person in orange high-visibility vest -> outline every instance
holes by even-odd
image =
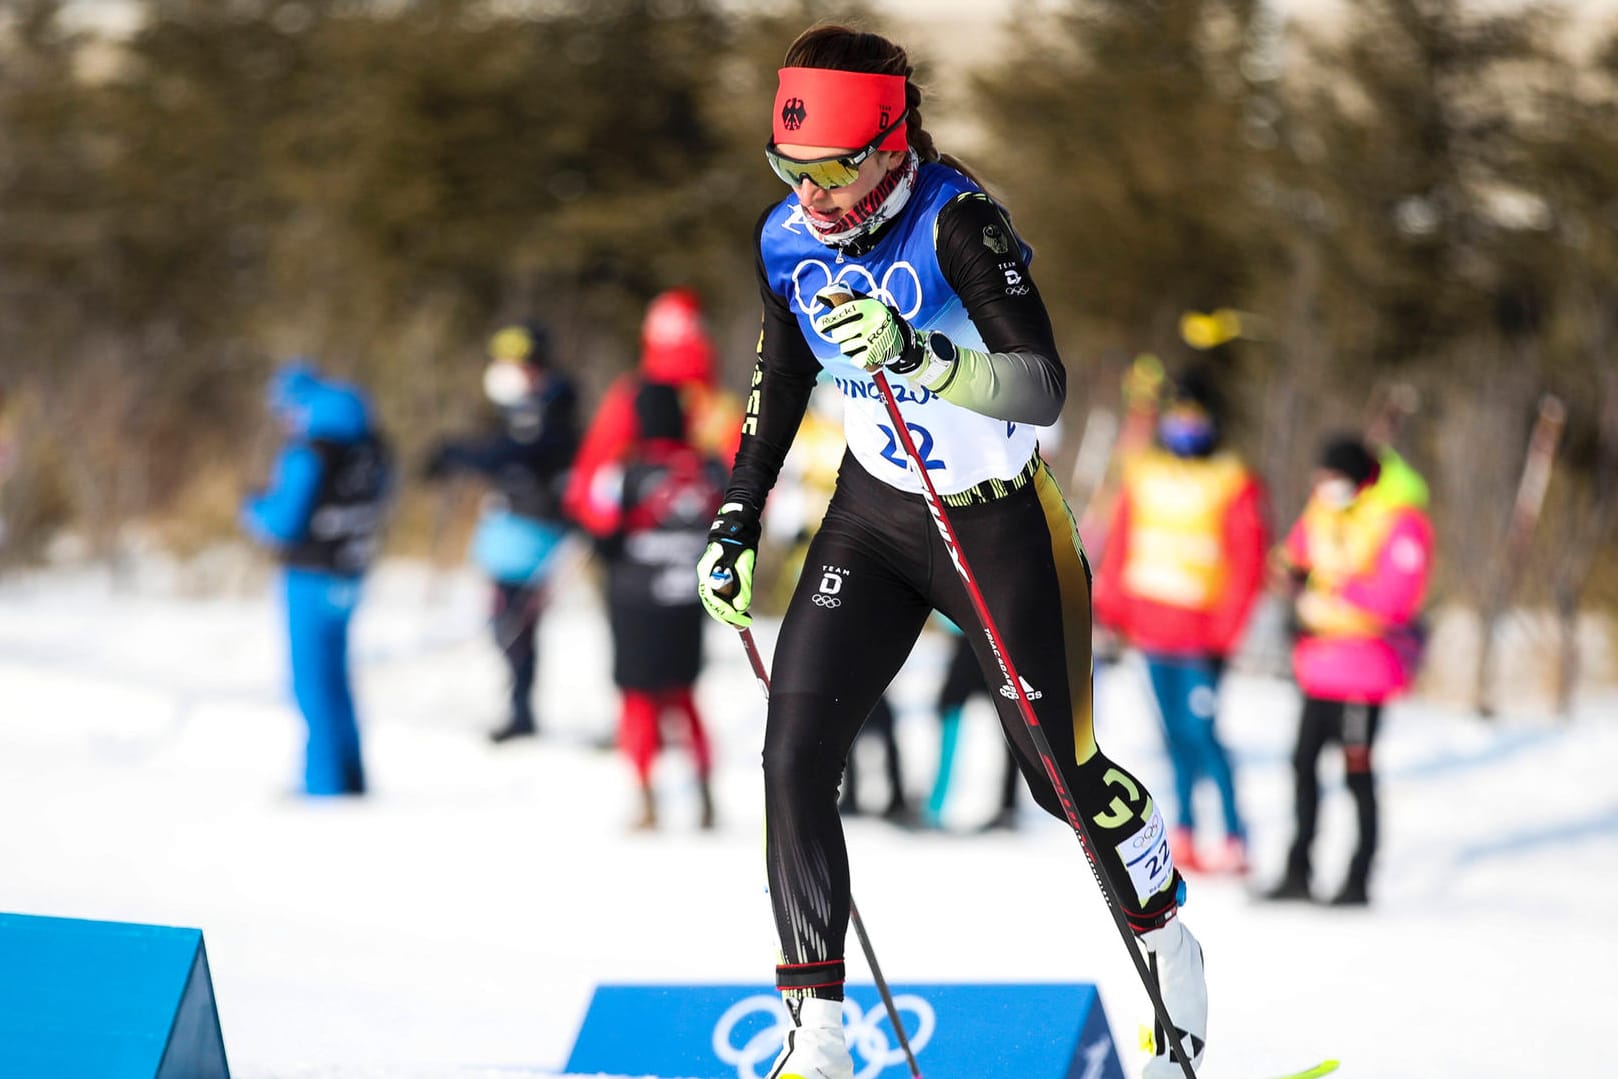
[[[1133,456],[1127,463],[1095,587],[1097,621],[1115,629],[1144,656],[1175,778],[1177,821],[1170,837],[1176,863],[1183,869],[1246,872],[1246,833],[1237,804],[1233,766],[1216,730],[1218,688],[1227,659],[1238,644],[1262,578],[1265,539],[1260,482],[1238,456],[1222,448],[1221,405],[1211,374],[1200,368],[1186,373],[1171,387],[1158,421],[1156,445]],[[1195,849],[1194,789],[1200,779],[1212,780],[1223,807],[1224,842],[1218,857],[1201,859]]]

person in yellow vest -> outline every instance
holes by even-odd
[[[1097,621],[1115,630],[1143,655],[1162,722],[1175,782],[1177,822],[1169,837],[1175,863],[1185,870],[1246,872],[1246,833],[1236,799],[1234,769],[1216,730],[1218,688],[1227,659],[1238,644],[1261,583],[1266,542],[1260,482],[1236,454],[1222,448],[1221,405],[1211,374],[1199,367],[1181,376],[1169,390],[1158,420],[1156,444],[1127,461],[1094,590]],[[1219,855],[1204,860],[1195,851],[1194,789],[1202,778],[1213,781],[1223,808],[1224,841]]]
[[[1362,906],[1368,902],[1368,879],[1379,833],[1371,750],[1384,703],[1411,685],[1419,655],[1418,616],[1431,564],[1433,536],[1426,510],[1427,484],[1391,450],[1384,450],[1380,462],[1357,435],[1340,435],[1325,443],[1309,503],[1272,559],[1277,573],[1297,587],[1296,612],[1300,632],[1293,651],[1293,669],[1304,699],[1294,757],[1296,832],[1282,880],[1264,895],[1275,900],[1310,899],[1311,847],[1316,828],[1319,794],[1316,764],[1326,742],[1337,741],[1344,749],[1346,784],[1357,804],[1358,840],[1343,887],[1330,902],[1339,906]]]

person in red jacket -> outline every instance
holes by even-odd
[[[1182,376],[1171,389],[1157,424],[1157,444],[1128,461],[1094,592],[1097,620],[1115,629],[1143,655],[1163,723],[1167,749],[1174,772],[1178,817],[1170,839],[1175,863],[1183,869],[1246,872],[1246,834],[1237,804],[1232,763],[1216,731],[1218,688],[1227,659],[1238,644],[1261,583],[1266,542],[1260,483],[1237,455],[1221,449],[1220,402],[1215,384],[1205,370],[1195,369]],[[1194,788],[1203,778],[1213,781],[1222,802],[1225,843],[1220,857],[1203,862],[1195,852]]]
[[[665,383],[643,384],[632,401],[638,435],[621,463],[604,466],[591,490],[591,512],[609,526],[596,543],[607,568],[607,603],[612,639],[613,681],[622,693],[619,742],[634,769],[639,788],[641,811],[633,826],[638,830],[656,829],[659,819],[652,781],[653,762],[663,745],[662,716],[672,713],[681,721],[696,768],[702,829],[714,828],[715,814],[710,783],[713,755],[693,691],[702,666],[704,615],[689,568],[705,546],[707,523],[719,504],[727,474],[721,462],[691,444],[677,389]]]
[[[728,461],[740,443],[741,403],[716,385],[717,350],[704,323],[701,300],[692,289],[674,288],[657,295],[648,306],[641,329],[641,358],[638,371],[620,376],[608,387],[575,456],[563,504],[570,518],[597,537],[610,531],[610,522],[600,517],[591,496],[592,486],[603,468],[621,463],[640,435],[634,402],[642,385],[651,383],[675,386],[694,447]]]

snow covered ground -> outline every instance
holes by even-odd
[[[548,1076],[561,1069],[597,982],[767,982],[775,949],[760,860],[762,706],[736,641],[714,626],[702,695],[720,749],[720,830],[699,834],[688,763],[675,751],[658,768],[670,820],[661,835],[631,835],[628,768],[597,745],[614,723],[604,624],[588,586],[563,593],[544,629],[542,712],[550,735],[531,744],[490,747],[481,732],[499,718],[502,671],[482,631],[484,594],[475,578],[456,574],[435,590],[419,568],[394,564],[375,581],[357,627],[358,685],[374,797],[352,804],[312,804],[289,795],[298,766],[299,724],[284,698],[278,607],[271,595],[205,600],[112,589],[96,574],[59,572],[0,581],[0,911],[202,927],[233,1072],[238,1078]],[[1336,1055],[1345,1077],[1615,1075],[1596,1032],[1618,1011],[1618,922],[1612,915],[1618,870],[1618,697],[1587,699],[1572,725],[1515,713],[1491,725],[1417,699],[1392,710],[1381,747],[1385,845],[1370,912],[1258,905],[1232,880],[1194,879],[1186,918],[1205,943],[1214,1013],[1205,1079],[1258,1079]],[[911,834],[865,819],[848,824],[856,896],[891,982],[1096,981],[1132,1074],[1137,1027],[1149,1009],[1070,832],[1029,810],[1017,834],[972,834],[992,810],[1001,755],[986,705],[969,710],[950,834]],[[1224,705],[1262,881],[1274,873],[1289,835],[1294,689],[1279,680],[1233,676]],[[1109,751],[1165,791],[1166,769],[1140,671],[1129,662],[1099,674],[1099,732]],[[927,707],[947,646],[928,634],[896,687],[912,788],[925,791],[937,735]],[[1322,891],[1335,886],[1352,834],[1348,797],[1331,778],[1320,857]]]

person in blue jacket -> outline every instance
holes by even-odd
[[[293,694],[308,726],[304,789],[311,796],[363,795],[366,782],[348,662],[348,634],[363,575],[375,555],[391,486],[390,450],[376,429],[367,401],[356,387],[322,378],[307,360],[285,364],[271,379],[268,405],[288,438],[276,459],[268,488],[245,502],[241,519],[253,538],[276,551],[284,568]]]
[[[547,331],[533,322],[504,327],[491,337],[483,382],[486,395],[499,408],[501,424],[494,431],[442,441],[429,455],[424,472],[427,479],[439,479],[458,471],[480,475],[490,486],[472,540],[471,558],[492,580],[495,590],[493,633],[510,670],[509,714],[505,724],[489,734],[495,744],[538,732],[532,699],[538,664],[537,632],[550,570],[568,529],[561,498],[580,439],[576,392],[570,380],[553,367]]]

